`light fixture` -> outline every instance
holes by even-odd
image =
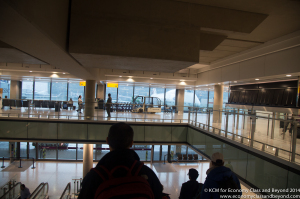
[[[56,74],[58,72],[53,72],[51,73]]]
[[[255,79],[256,81],[260,79]]]
[[[149,78],[152,79],[154,78]]]
[[[28,78],[27,80],[29,80]]]
[[[206,86],[208,86],[207,84]]]
[[[56,83],[58,83],[57,81]]]
[[[186,80],[181,80],[179,81],[184,82]]]
[[[65,74],[67,73],[62,73]]]
[[[123,76],[118,76],[121,77]]]
[[[33,71],[28,71],[31,72]]]
[[[285,76],[290,77],[292,75],[287,75]]]
[[[217,83],[220,85],[222,83]]]
[[[237,83],[237,81],[234,81],[234,83]]]

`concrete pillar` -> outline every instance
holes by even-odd
[[[20,99],[20,95],[21,97],[20,93],[21,89],[19,88],[21,88],[20,83],[20,81],[11,80],[10,89],[10,99]]]
[[[83,147],[83,179],[90,170],[93,166],[93,144],[84,144]]]
[[[183,114],[184,106],[183,108],[184,104],[184,96],[185,90],[183,89],[178,89],[177,96],[177,105],[178,115],[182,115]]]
[[[105,86],[106,85],[100,84],[98,84],[97,91],[97,95],[96,93],[97,98],[99,98],[104,100],[105,98],[105,93],[104,92],[105,88],[104,90]]]
[[[87,120],[88,119],[92,119],[93,115],[94,117],[95,103],[95,85],[96,81],[94,80],[86,80],[86,84],[85,99],[85,107],[84,112]]]
[[[223,85],[215,85],[214,88],[214,95],[213,114],[213,123],[221,123],[222,121],[222,113],[218,111],[216,111],[222,109],[223,105]]]

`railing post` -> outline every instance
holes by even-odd
[[[264,145],[263,143],[262,148],[262,149],[260,150],[265,151],[265,143]]]
[[[237,131],[239,128],[239,112],[240,110],[238,108],[237,115],[236,128]]]
[[[21,161],[21,157],[20,159],[20,166],[17,168],[22,168]]]
[[[188,124],[190,124],[190,107],[188,107]]]
[[[245,112],[244,110],[243,119],[243,129],[245,129]]]
[[[271,131],[271,139],[274,139],[274,135],[275,121],[275,112],[273,112],[272,117]]]
[[[276,148],[275,151],[275,156],[278,157],[279,153],[279,148]]]
[[[209,131],[210,127],[209,128],[210,124],[210,120],[211,112],[209,109],[208,114],[208,126],[207,130]]]
[[[227,139],[228,127],[228,122],[229,116],[229,112],[226,112],[226,118],[225,131],[225,136]]]
[[[244,142],[244,138],[242,136],[241,141],[242,144]]]
[[[215,134],[215,127],[211,127],[213,128],[213,134]]]
[[[197,112],[198,108],[196,108],[195,123],[195,127],[196,126],[197,120]]]
[[[297,135],[297,123],[295,120],[293,123],[293,129],[292,140],[292,144],[291,142],[292,146],[291,157],[291,162],[295,162],[296,153],[296,149]]]
[[[34,158],[32,158],[33,162],[33,167],[32,165],[31,169],[35,169],[34,162]]]
[[[269,128],[270,118],[270,114],[268,114],[268,119],[267,132],[267,137],[269,134]]]

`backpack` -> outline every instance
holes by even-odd
[[[219,192],[220,198],[240,198],[240,193],[239,188],[235,181],[233,179],[232,175],[228,178],[227,176],[224,181],[217,182],[219,186]],[[229,187],[231,190],[232,191],[228,191]],[[232,197],[227,197],[230,196]],[[224,197],[221,197],[222,196]]]
[[[97,173],[103,181],[97,189],[95,194],[94,199],[117,199],[115,198],[122,199],[122,198],[127,199],[133,198],[140,199],[154,199],[154,195],[152,190],[147,180],[144,178],[138,175],[140,171],[144,164],[141,162],[135,161],[131,167],[131,168],[126,167],[121,165],[114,168],[110,171],[103,166],[91,169]],[[114,172],[121,168],[125,169],[128,171],[126,176],[122,177],[116,177],[118,178],[113,177]]]
[[[203,183],[199,183],[199,187],[197,191],[195,197],[194,195],[192,199],[200,199],[200,197],[202,189]]]

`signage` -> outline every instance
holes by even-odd
[[[107,87],[118,88],[118,83],[107,83]]]
[[[4,93],[3,92],[3,88],[0,88],[0,94]]]
[[[80,84],[78,85],[82,86],[86,86],[86,82],[84,81],[82,81],[78,83]]]

